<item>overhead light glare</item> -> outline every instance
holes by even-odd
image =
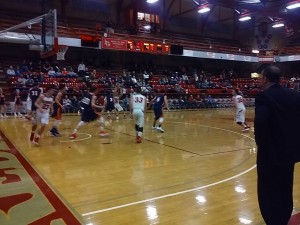
[[[204,7],[200,7],[198,10],[198,13],[205,13],[210,11],[210,8],[207,6],[202,6]]]
[[[258,54],[259,52],[259,50],[254,49],[253,48],[252,53]]]
[[[242,16],[244,17],[240,17],[239,20],[240,21],[244,21],[251,20],[251,17],[249,16]]]
[[[150,25],[146,25],[145,24],[144,29],[149,30],[151,29],[151,26]]]
[[[159,0],[146,0],[148,1],[146,2],[151,4],[157,2]]]
[[[284,23],[280,22],[278,23],[276,23],[272,25],[273,28],[277,28],[285,26],[284,25]]]
[[[291,4],[285,7],[288,9],[294,9],[300,7],[300,2],[296,2]]]

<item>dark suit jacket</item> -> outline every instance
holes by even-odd
[[[255,103],[255,117],[254,121],[255,135],[255,140],[258,148],[257,163],[285,164],[294,163],[300,161],[300,99],[299,94],[291,90],[282,87],[278,84],[274,84],[267,89],[261,92],[256,96]]]

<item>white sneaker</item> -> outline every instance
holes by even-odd
[[[244,132],[249,132],[250,130],[250,128],[246,127],[248,128],[245,128],[241,131]]]
[[[164,133],[164,131],[162,127],[158,127],[155,129],[161,132]]]
[[[154,126],[153,127],[152,125],[152,129],[155,130],[158,128]]]

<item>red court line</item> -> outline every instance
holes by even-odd
[[[56,211],[51,217],[51,218],[56,219],[62,219],[68,225],[80,225],[82,224],[68,208],[49,186],[42,178],[34,169],[30,164],[24,157],[10,141],[0,129],[0,135],[5,143],[7,144],[10,149],[10,151],[18,160],[22,165],[27,172],[31,177],[38,187],[54,208]]]

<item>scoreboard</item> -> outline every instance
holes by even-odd
[[[156,43],[154,42],[145,41],[141,40],[127,40],[121,39],[109,38],[103,37],[101,41],[101,48],[104,49],[122,50],[135,52],[139,52],[157,54],[163,54],[168,55],[170,51],[170,45]]]

